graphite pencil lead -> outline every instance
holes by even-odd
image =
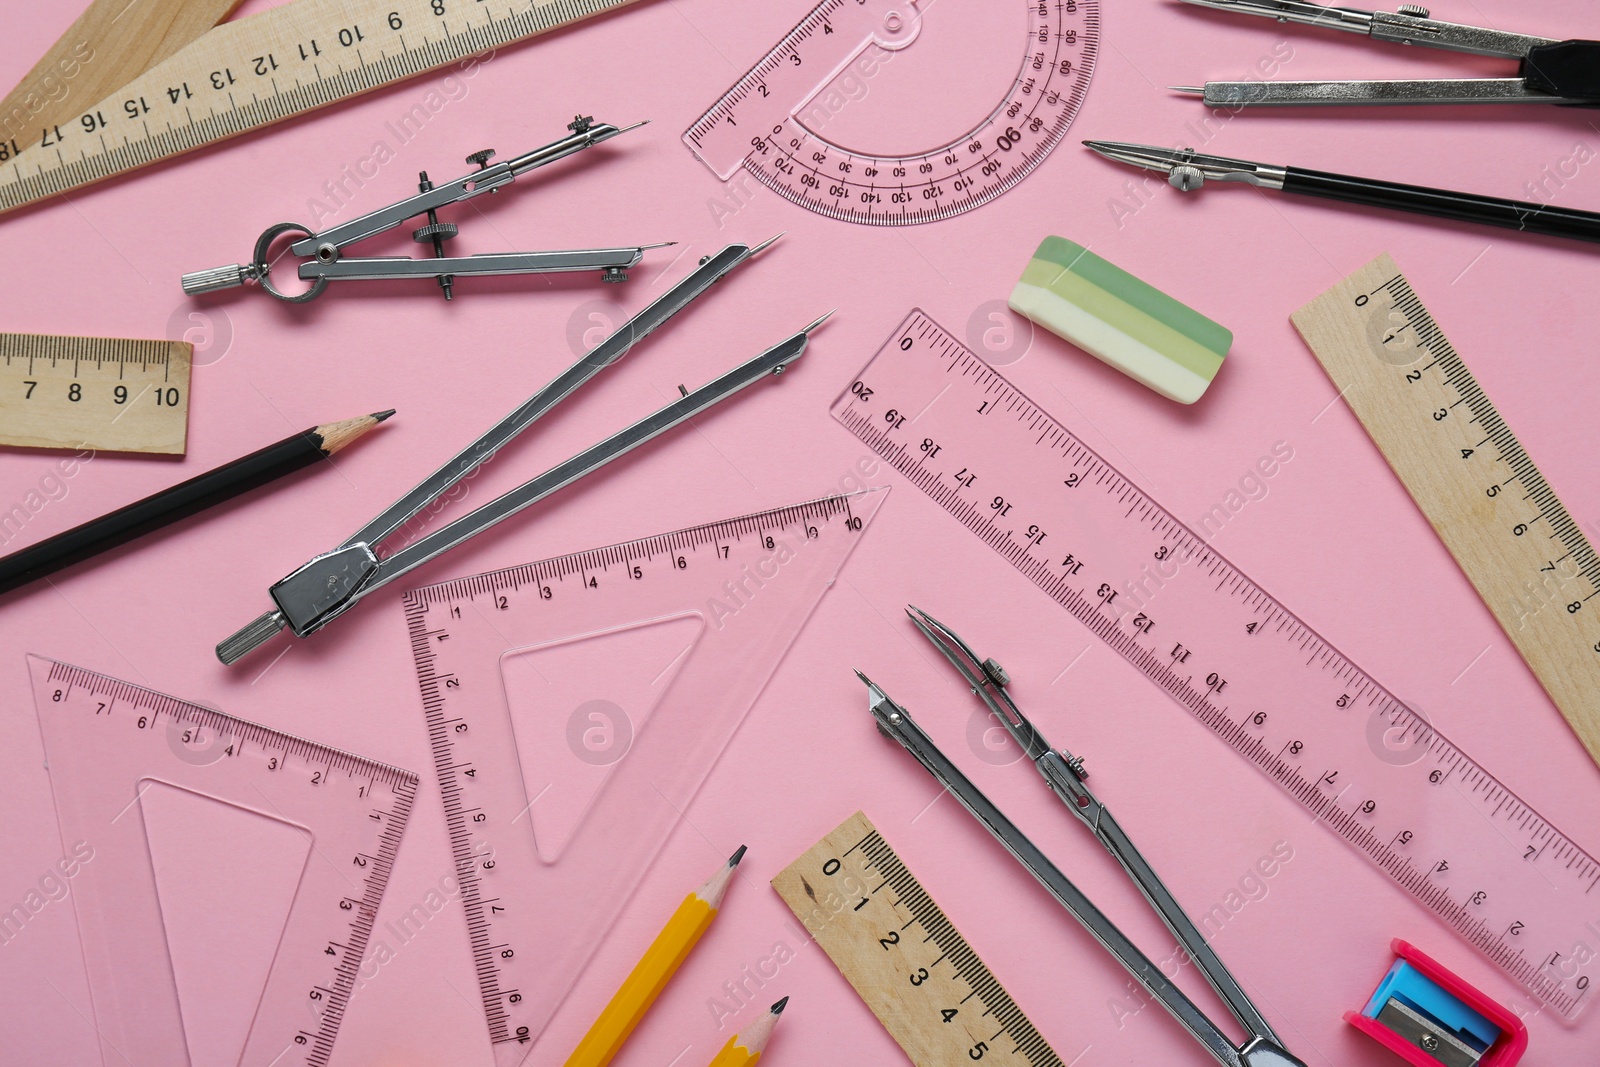
[[[320,448],[323,453],[330,456],[338,452],[374,428],[394,413],[392,409],[386,412],[379,412],[318,426],[311,431],[320,441]]]
[[[770,1011],[772,1015],[780,1015],[784,1010],[790,998],[785,996],[771,1006]]]
[[[737,866],[741,861],[745,854],[747,849],[747,845],[741,845],[729,858],[726,865],[731,868]]]

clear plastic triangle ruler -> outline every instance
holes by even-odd
[[[968,5],[964,13],[948,0],[823,0],[684,133],[685,144],[725,183],[741,170],[793,203],[830,217],[871,225],[908,225],[944,219],[986,203],[1020,182],[1063,140],[1087,93],[1099,45],[1099,0],[1003,0],[1004,16],[1017,27],[1020,60],[1009,83],[995,86],[997,99],[975,113],[976,123],[965,130],[922,130],[924,119],[949,116],[953,106],[926,107],[926,94],[941,89],[931,85],[919,93],[916,77],[947,84],[953,69],[975,78],[964,30],[976,18],[993,21],[995,0]],[[937,52],[911,72],[899,54],[924,36],[941,39],[920,49]],[[879,101],[892,96],[885,82],[898,79],[909,85],[898,108],[881,109]],[[855,137],[877,142],[877,148],[854,147]],[[921,144],[906,151],[887,146]]]
[[[62,838],[69,850],[81,841],[93,854],[74,878],[72,893],[105,1067],[180,1067],[209,1060],[251,1067],[325,1067],[350,997],[415,794],[416,775],[89,671],[30,654],[29,667]],[[207,1019],[180,995],[209,986],[236,987],[241,1010],[226,1020]],[[260,864],[260,849],[228,855],[229,840],[268,844],[277,866]],[[204,883],[200,907],[181,906],[187,882]]]
[[[887,491],[878,489],[827,498],[412,590],[403,601],[487,1023],[499,1063],[522,1063],[604,937],[789,646],[856,546]]]
[[[834,417],[1285,792],[1552,1011],[1570,1021],[1588,1005],[1600,967],[1600,864],[1472,759],[920,310],[914,310],[833,405]]]

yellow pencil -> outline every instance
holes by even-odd
[[[566,1067],[603,1067],[611,1061],[715,917],[737,866],[746,850],[742,845],[706,883],[686,897],[620,987],[566,1062]]]
[[[708,1067],[749,1067],[758,1061],[789,999],[786,995],[776,1003],[754,1023],[745,1030],[731,1038]]]

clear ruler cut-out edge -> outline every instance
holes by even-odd
[[[1600,558],[1389,255],[1382,255],[1316,298],[1291,316],[1295,327],[1409,493],[1590,754],[1600,763],[1600,574]],[[1485,469],[1503,463],[1498,474]]]
[[[64,448],[181,455],[185,453],[193,345],[179,341],[0,333],[0,444],[17,447]]]
[[[285,733],[125,681],[35,654],[27,655],[40,714],[89,716],[81,727],[41,721],[53,792],[70,787],[61,778],[83,753],[62,751],[61,745],[82,746],[92,759],[95,741],[73,743],[79,731],[122,729],[121,705],[144,710],[132,740],[162,746],[148,761],[127,742],[117,742],[106,756],[122,762],[113,774],[130,770],[212,799],[256,810],[264,802],[274,818],[308,826],[317,836],[316,847],[332,847],[332,837],[377,839],[363,871],[348,877],[313,859],[290,908],[260,1003],[256,1005],[241,1065],[326,1067],[357,979],[414,801],[418,778],[412,772]],[[114,943],[95,943],[98,927],[114,909],[99,895],[113,896],[119,909],[140,898],[138,874],[125,872],[113,879],[106,870],[120,856],[144,867],[144,880],[152,877],[142,836],[132,847],[91,834],[99,863],[83,871],[74,894],[84,946],[96,1012],[140,998],[97,987],[96,971],[108,968],[115,981],[155,985],[138,975],[164,954],[165,936],[154,884],[140,906],[156,930],[128,930],[122,917],[101,931]],[[98,1019],[101,1040],[110,1046],[108,1062],[174,1062],[171,1047],[153,1048],[127,1033],[166,1035],[168,1041],[183,1042],[180,1007],[174,1002],[169,1015],[147,1031],[148,1020]],[[295,804],[293,817],[284,813],[286,791],[298,787],[319,790],[315,804],[341,803],[354,826],[336,835]],[[136,781],[111,782],[92,769],[71,768],[79,789],[94,788],[113,795],[111,811],[138,793]],[[223,797],[215,773],[251,774],[252,760],[274,762],[247,794]],[[337,910],[326,900],[328,915],[307,923],[310,889],[345,889],[353,878],[363,886],[359,898],[340,891]],[[56,804],[65,835],[73,820],[97,809],[97,800],[76,795]],[[334,771],[369,784],[354,799],[341,797]],[[381,783],[392,792],[389,807],[380,807],[370,785]],[[314,1013],[307,1009],[309,990],[317,990],[324,1007]],[[320,768],[328,779],[320,786],[300,771]],[[341,941],[324,937],[348,913]],[[134,834],[140,823],[129,819],[120,832]],[[298,945],[293,938],[309,934],[315,925],[317,936]],[[380,822],[375,832],[364,826],[363,816]],[[193,725],[193,733],[176,729],[178,723]],[[325,947],[339,950],[327,961]],[[172,723],[159,729],[163,715]]]
[[[1062,1067],[1062,1061],[914,874],[863,813],[856,812],[772,879],[772,886],[917,1067],[956,1067],[982,1059],[1040,1067]],[[910,977],[925,969],[925,981],[912,986]]]
[[[1483,955],[1566,1021],[1587,1007],[1600,961],[1600,863],[1200,538],[924,313],[915,308],[833,406],[836,419],[1186,709]],[[1187,595],[1206,600],[1191,647],[1218,625],[1210,616],[1231,605],[1295,651],[1258,652],[1306,673],[1304,682],[1231,715],[1232,701],[1191,683],[1193,662],[1169,663],[1117,612],[1107,610],[1047,553],[1038,553],[977,500],[966,500],[944,468],[964,453],[946,444],[937,462],[880,428],[884,407],[896,405],[895,385],[914,393],[920,376],[940,375],[941,388],[929,387],[899,402],[901,409],[944,420],[917,426],[916,435],[947,430],[958,436],[983,396],[999,420],[986,423],[977,448],[1004,458],[1013,488],[1040,489],[1034,479],[1056,479],[1055,464],[1065,464],[1102,496],[1072,498],[1126,537],[1131,526],[1175,545],[1191,570],[1178,573],[1204,573],[1205,589]],[[1366,812],[1348,777],[1332,788],[1320,769],[1262,740],[1286,721],[1366,762],[1367,781],[1399,810],[1420,806],[1419,827],[1457,833],[1471,845],[1439,872],[1420,831],[1375,832],[1387,811]],[[1327,687],[1326,678],[1337,681],[1338,708],[1371,708],[1406,752],[1422,753],[1402,762],[1381,761],[1356,725],[1311,711],[1304,691]],[[1515,908],[1459,884],[1464,867],[1515,883]],[[936,372],[895,361],[906,354],[901,342],[943,365]],[[1031,449],[1054,456],[1022,469],[1019,465]],[[1256,705],[1274,709],[1265,728],[1253,724]],[[1230,697],[1238,698],[1249,678],[1232,677]],[[1529,933],[1537,925],[1549,942],[1535,946]],[[1178,592],[1161,591],[1169,613]]]
[[[757,542],[761,534],[796,533],[800,552],[836,552],[842,568],[889,490],[875,486],[407,590],[404,604],[425,716],[472,947],[481,1000],[498,1063],[520,1063],[544,1031],[570,984],[548,1006],[545,973],[569,967],[574,960],[538,937],[539,915],[523,918],[518,911],[529,890],[525,881],[506,882],[525,864],[547,864],[542,870],[558,869],[535,855],[529,824],[506,823],[501,807],[531,809],[520,767],[514,728],[501,744],[490,706],[469,696],[484,680],[458,674],[483,658],[463,650],[462,632],[440,643],[438,634],[457,624],[429,614],[437,611],[472,624],[470,604],[491,605],[488,621],[500,652],[527,646],[525,628],[540,629],[542,624],[514,622],[521,598],[558,605],[564,597],[621,596],[630,603],[629,586],[612,580],[640,565],[643,582],[652,582],[651,568],[662,567],[689,582],[706,564],[695,550],[712,549],[711,565],[733,567],[732,578],[771,551]],[[798,633],[816,606],[813,599],[797,620],[780,607],[782,594],[768,587],[745,601],[751,610],[778,612]],[[568,631],[563,617],[560,634],[540,632],[534,647],[565,643],[589,630]],[[729,597],[718,569],[715,584],[696,591],[693,611],[706,609],[705,596]],[[706,684],[691,652],[690,663],[673,679],[673,692],[679,692],[692,669],[699,685]],[[701,736],[726,723],[711,706],[703,708]],[[780,650],[749,700],[752,704],[784,654]],[[602,912],[612,901],[595,898],[590,911]],[[728,687],[727,672],[712,673],[717,686]],[[586,579],[599,576],[599,592],[589,592]],[[772,616],[758,613],[756,626],[773,624]],[[493,871],[480,870],[485,855],[494,858]],[[579,846],[569,844],[560,862],[567,862]],[[608,777],[604,789],[615,792],[620,780]],[[834,549],[828,539],[848,536],[850,540]],[[719,543],[732,546],[727,557],[716,552]],[[638,774],[625,759],[614,766]],[[807,529],[815,526],[818,540],[807,540]],[[645,622],[629,611],[630,626]],[[819,599],[832,581],[814,589]],[[637,738],[628,758],[639,758]],[[469,715],[474,725],[458,735]],[[501,718],[509,718],[509,707],[498,707]],[[631,847],[615,841],[606,849]],[[587,955],[575,964],[580,974]]]
[[[1064,139],[1086,96],[1099,48],[1099,0],[1024,1],[1029,26],[1019,72],[1004,96],[976,127],[926,152],[881,154],[844,149],[798,121],[802,105],[826,87],[813,83],[815,68],[837,76],[855,57],[843,54],[887,32],[880,20],[909,8],[910,3],[868,5],[865,0],[823,0],[683,133],[684,143],[723,181],[740,166],[770,190],[800,206],[832,218],[873,225],[911,225],[937,221],[986,204],[1019,183]],[[821,63],[805,63],[801,53],[827,45],[829,36],[837,38]],[[856,33],[832,32],[834,19]],[[738,155],[741,162],[731,170],[724,161]]]
[[[446,0],[443,15],[435,14],[432,0],[295,0],[248,17],[223,23],[85,111],[79,120],[61,125],[30,146],[18,138],[0,141],[0,213],[288,118],[632,3],[639,0],[517,0],[495,5]]]

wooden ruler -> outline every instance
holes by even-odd
[[[185,451],[191,365],[193,346],[187,342],[0,333],[0,444],[24,447],[88,449],[182,455]]]
[[[840,423],[1216,737],[1268,777],[1312,818],[1346,841],[1380,873],[1446,924],[1551,1011],[1570,1021],[1586,1009],[1600,977],[1595,941],[1600,862],[1596,859],[1264,588],[1214,550],[1211,517],[1193,531],[940,325],[915,309],[845,388],[831,410]]]
[[[1600,562],[1587,539],[1389,256],[1382,255],[1296,312],[1292,322],[1593,758],[1600,763]]]
[[[68,120],[46,124],[33,121],[55,103],[37,92],[6,99],[11,113],[0,116],[0,212],[200,147],[633,2],[624,0],[295,0],[255,15],[219,25],[98,100],[85,97]],[[97,55],[106,63],[123,45],[116,39],[98,44],[67,42],[52,83],[71,100],[75,84],[87,85]]]
[[[976,1062],[1061,1067],[1062,1062],[940,908],[863,813],[858,811],[775,877],[771,884],[917,1067],[958,1067]]]

